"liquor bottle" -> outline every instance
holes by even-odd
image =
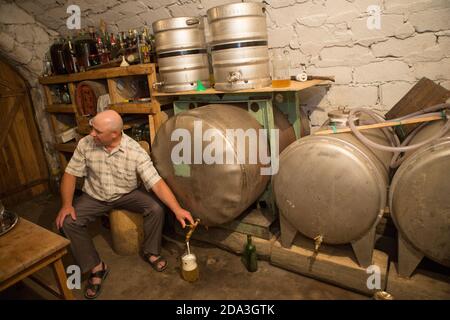
[[[79,72],[79,68],[75,50],[73,40],[69,35],[67,42],[67,45],[69,50],[72,62],[73,68],[73,72],[75,73]]]
[[[89,60],[90,66],[95,66],[100,64],[101,63],[100,58],[97,47],[97,39],[96,35],[95,28],[91,26],[89,29],[90,38],[89,39]]]
[[[70,53],[67,48],[64,39],[60,39],[54,43],[50,48],[50,52],[53,69],[56,74],[66,74],[71,72],[72,70],[70,63],[71,61]]]
[[[144,33],[140,36],[139,47],[139,53],[140,63],[150,63],[150,47],[148,43],[147,42],[147,38],[144,30]]]
[[[104,45],[100,36],[98,36],[97,39],[97,48],[98,54],[100,58],[100,62],[103,64],[108,63],[109,61],[109,54],[106,49]]]
[[[126,39],[126,48],[127,54],[130,54],[134,52],[134,44],[133,33],[132,29],[129,29],[128,31],[128,35]]]
[[[243,262],[249,272],[253,272],[257,271],[257,257],[256,248],[252,243],[251,235],[247,235],[247,244],[245,245],[243,254],[242,259]]]
[[[114,59],[118,57],[119,55],[119,53],[120,47],[115,38],[113,33],[111,33],[110,42],[110,53],[111,59]]]

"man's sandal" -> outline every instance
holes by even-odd
[[[95,299],[100,295],[102,288],[103,282],[106,278],[109,272],[109,269],[105,268],[105,265],[103,261],[102,264],[102,270],[95,272],[90,274],[88,281],[88,282],[85,288],[84,295],[86,299]],[[98,284],[94,284],[91,282],[93,278],[98,278],[102,281]],[[89,289],[95,292],[95,294],[93,295],[89,295],[88,292]]]
[[[143,254],[143,256],[146,262],[148,262],[153,269],[158,272],[162,272],[163,271],[167,268],[168,264],[167,260],[165,259],[160,255],[153,261],[150,260],[150,256],[156,256],[152,254]],[[164,265],[162,266],[159,265],[161,264],[159,263],[164,262]]]

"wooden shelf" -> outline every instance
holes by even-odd
[[[109,108],[123,114],[125,113],[144,114],[152,114],[152,110],[151,103],[149,102],[139,102],[135,103],[125,102],[123,103],[119,103],[111,104],[110,103]]]
[[[165,93],[154,90],[153,95],[155,97],[173,96],[194,95],[211,95],[218,94],[241,93],[253,93],[276,92],[299,91],[321,84],[329,82],[326,80],[310,80],[303,82],[292,80],[291,81],[290,87],[274,88],[272,86],[256,89],[250,89],[234,91],[221,91],[210,88],[203,91],[187,91],[172,93]]]
[[[61,75],[42,77],[39,78],[39,82],[42,84],[58,84],[70,82],[75,82],[87,80],[104,79],[120,77],[136,75],[147,75],[152,73],[154,69],[150,64],[139,64],[126,67],[103,68],[82,72],[65,75]]]
[[[65,152],[72,153],[75,151],[77,144],[76,142],[67,142],[69,143],[59,144],[54,144],[54,148],[59,151],[61,152]]]
[[[56,113],[75,113],[75,112],[71,104],[53,104],[47,106],[46,109],[47,112]]]

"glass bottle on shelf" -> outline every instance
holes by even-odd
[[[109,62],[109,54],[106,49],[101,37],[99,35],[97,38],[97,51],[100,58],[100,62],[101,64],[105,64]]]
[[[70,55],[63,39],[58,39],[50,48],[50,54],[54,72],[57,74],[65,74],[70,73],[71,69],[70,66],[70,62],[71,58]]]
[[[96,35],[95,28],[91,26],[89,29],[90,38],[89,45],[89,60],[90,66],[95,66],[100,64],[101,63],[100,58],[97,47],[97,39]]]
[[[67,42],[68,49],[70,53],[70,57],[72,62],[73,72],[75,73],[79,72],[78,62],[76,56],[73,40],[71,37],[68,37]]]
[[[147,36],[145,33],[146,32],[144,29],[144,32],[140,37],[139,48],[139,53],[140,63],[150,63],[150,47],[147,41]]]
[[[117,42],[116,38],[115,38],[113,33],[111,33],[110,40],[110,56],[112,60],[116,59],[119,55],[120,46],[119,45]]]
[[[43,75],[46,76],[51,76],[53,73],[52,64],[49,51],[45,54],[44,61],[44,71]]]

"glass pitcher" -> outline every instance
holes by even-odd
[[[272,87],[278,88],[279,87],[290,87],[290,54],[288,50],[282,48],[280,49],[274,49],[272,56]]]

